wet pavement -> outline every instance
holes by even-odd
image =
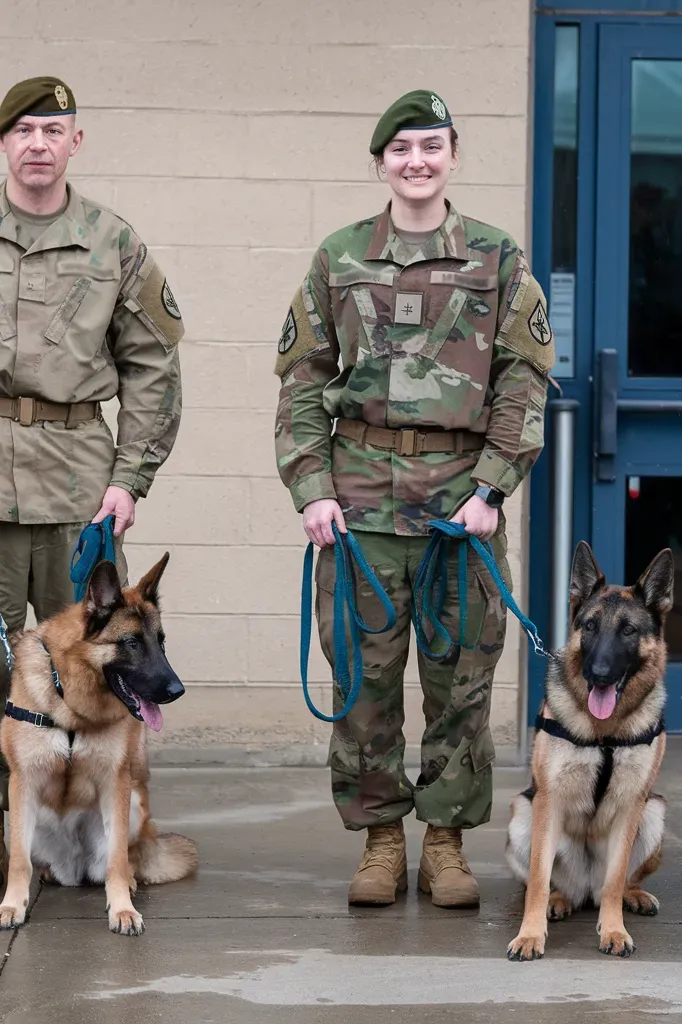
[[[672,740],[659,789],[669,800],[664,865],[649,887],[662,899],[658,918],[627,918],[638,952],[629,960],[612,960],[597,953],[596,912],[587,911],[551,927],[545,960],[530,964],[509,964],[505,957],[506,945],[518,930],[523,898],[503,861],[509,799],[527,781],[525,770],[498,769],[492,822],[466,836],[466,853],[481,886],[482,903],[479,911],[441,911],[415,889],[423,826],[410,817],[407,822],[410,890],[392,907],[381,910],[347,908],[346,889],[362,850],[363,834],[345,833],[330,802],[328,773],[323,769],[154,768],[152,778],[152,811],[161,828],[190,834],[199,844],[201,870],[193,880],[141,890],[135,900],[148,929],[140,939],[115,936],[108,932],[103,889],[38,889],[28,924],[16,932],[1,936],[0,1017],[2,1024],[108,1024],[125,1020],[138,1024],[276,1024],[393,1024],[411,1019],[422,1024],[527,1020],[537,1024],[568,1022],[682,1022],[682,741]]]

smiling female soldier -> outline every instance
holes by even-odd
[[[457,135],[444,102],[434,93],[421,89],[401,97],[379,120],[369,147],[392,193],[385,212],[335,232],[321,244],[287,317],[279,343],[276,370],[282,382],[275,431],[279,472],[300,512],[307,537],[321,548],[317,571],[317,615],[322,648],[333,669],[334,521],[342,533],[351,528],[398,612],[396,627],[380,635],[362,635],[363,685],[354,710],[334,726],[330,752],[333,798],[347,830],[369,829],[364,856],[349,888],[349,903],[390,904],[407,883],[403,817],[413,810],[427,824],[418,882],[438,906],[478,906],[480,891],[462,853],[462,831],[490,820],[494,750],[489,724],[492,681],[505,638],[505,608],[489,574],[470,549],[466,645],[445,663],[418,656],[425,720],[419,778],[414,786],[404,773],[403,682],[410,635],[410,608],[415,572],[427,546],[430,519],[452,519],[481,540],[489,540],[509,584],[502,504],[528,474],[542,448],[547,376],[555,357],[544,297],[516,243],[502,230],[464,217],[444,197],[450,173],[457,165]],[[453,542],[444,623],[458,637],[457,544]],[[371,627],[381,626],[382,609],[368,587],[357,587],[358,610]],[[342,705],[335,686],[335,710]]]

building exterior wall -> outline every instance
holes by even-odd
[[[10,5],[0,30],[0,92],[22,78],[46,72],[64,77],[74,88],[86,141],[71,166],[74,186],[127,218],[159,258],[184,315],[188,335],[181,345],[185,411],[176,447],[139,512],[126,549],[133,578],[168,548],[172,555],[162,589],[170,658],[187,685],[187,697],[166,710],[166,729],[154,742],[163,756],[253,757],[264,749],[271,760],[324,759],[329,727],[312,719],[303,702],[298,673],[298,611],[304,534],[274,465],[273,419],[278,389],[273,367],[279,331],[316,246],[329,231],[382,209],[387,194],[370,169],[368,142],[378,115],[402,92],[425,85],[444,95],[461,136],[461,165],[449,194],[459,210],[506,228],[523,246],[529,241],[530,0],[434,0],[421,11],[407,0],[255,0],[251,3],[165,0],[24,0]],[[494,735],[503,753],[517,745],[525,668],[517,626],[513,621],[494,689]],[[508,504],[511,567],[522,606],[526,606],[526,489]],[[409,665],[406,697],[408,742],[420,740],[421,700],[414,658]],[[328,708],[328,668],[315,645],[311,662],[314,700]]]

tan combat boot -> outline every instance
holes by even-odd
[[[431,893],[433,905],[443,907],[478,907],[480,902],[480,891],[462,852],[462,838],[461,829],[439,827],[428,825],[424,839],[418,879],[419,888],[426,893]]]
[[[407,870],[404,829],[402,820],[387,825],[369,827],[364,855],[349,887],[348,900],[349,904],[389,905],[395,902],[396,891],[404,892],[407,888]]]

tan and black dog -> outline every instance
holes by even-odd
[[[629,957],[636,947],[624,924],[623,909],[648,916],[658,913],[658,899],[639,888],[644,879],[660,866],[665,814],[665,800],[652,792],[664,753],[666,741],[664,718],[667,649],[664,640],[664,621],[673,604],[674,564],[670,549],[661,551],[633,587],[609,586],[586,542],[579,543],[574,557],[570,590],[570,635],[567,645],[549,662],[544,700],[537,722],[532,754],[532,786],[513,800],[507,843],[507,859],[516,877],[526,884],[525,911],[519,935],[509,944],[507,954],[510,960],[531,960],[544,956],[548,920],[558,920],[586,905],[599,906],[599,949],[605,953]]]
[[[44,879],[66,886],[105,883],[109,929],[127,935],[140,935],[145,927],[130,898],[138,882],[153,883],[173,882],[191,874],[198,864],[195,842],[182,836],[158,834],[150,819],[147,782],[149,777],[146,728],[161,729],[161,705],[179,698],[185,690],[166,658],[158,601],[158,585],[168,560],[167,553],[136,586],[122,590],[113,564],[104,560],[93,570],[84,600],[12,640],[15,656],[10,697],[0,731],[0,745],[10,767],[10,851],[8,884],[0,911],[0,929],[10,929],[25,922],[33,867],[41,868]]]

